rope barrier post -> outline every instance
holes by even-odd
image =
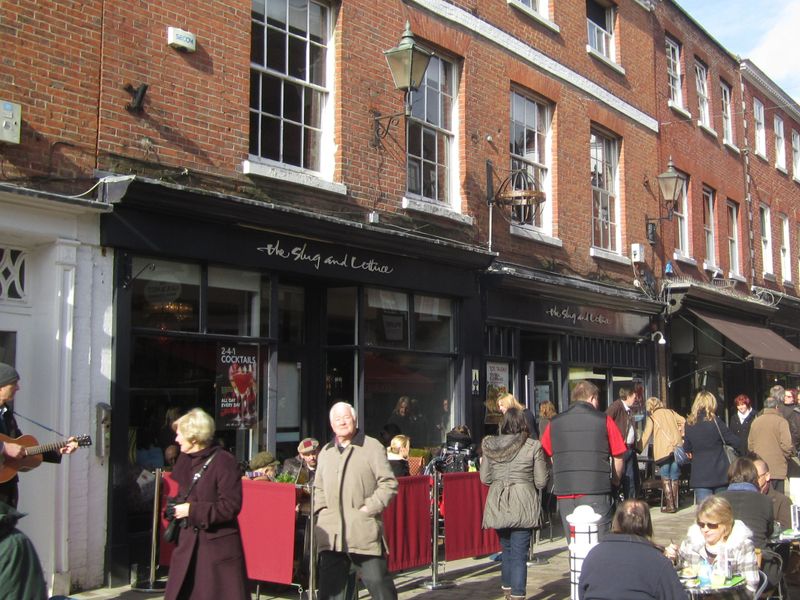
[[[432,473],[433,477],[433,503],[432,516],[433,520],[432,527],[432,550],[431,579],[426,581],[421,585],[430,590],[445,589],[454,587],[455,583],[451,581],[442,581],[438,580],[439,540],[439,500],[440,496],[439,492],[441,483],[441,475],[438,469],[434,468]]]
[[[145,592],[163,591],[166,587],[166,582],[156,580],[156,559],[158,544],[159,521],[162,475],[162,470],[158,467],[155,471],[155,479],[152,522],[150,562],[149,577],[147,582],[139,582],[138,578],[131,586],[132,591]]]

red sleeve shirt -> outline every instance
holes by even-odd
[[[610,416],[606,415],[606,425],[609,444],[609,448],[611,456],[620,456],[626,452],[627,446],[618,427]]]
[[[540,437],[540,442],[545,452],[548,456],[553,456],[550,432],[551,425],[552,424],[548,423],[547,427]]]

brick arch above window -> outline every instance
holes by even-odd
[[[563,85],[552,78],[545,76],[526,65],[520,63],[509,58],[507,64],[507,72],[512,84],[517,84],[535,93],[540,95],[554,103],[559,103],[563,89]]]

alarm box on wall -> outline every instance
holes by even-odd
[[[16,103],[0,99],[0,143],[19,144],[21,135],[21,105]]]

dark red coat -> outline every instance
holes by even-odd
[[[237,519],[242,503],[242,488],[240,471],[235,457],[215,445],[195,453],[179,455],[171,476],[179,483],[181,497],[188,491],[192,477],[203,465],[213,451],[217,454],[188,497],[190,504],[187,528],[181,529],[178,545],[172,555],[165,599],[189,598],[193,600],[242,600],[249,599],[242,546]],[[181,589],[184,585],[189,587],[181,593]]]

